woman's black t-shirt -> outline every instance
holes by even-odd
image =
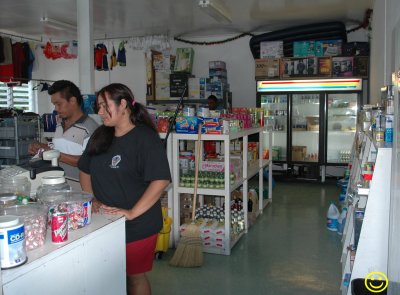
[[[166,153],[158,134],[146,126],[137,126],[126,134],[120,137],[114,137],[112,144],[107,152],[93,156],[89,156],[85,150],[79,161],[78,166],[80,170],[90,175],[91,179],[93,192],[96,198],[103,203],[109,206],[126,209],[131,209],[140,198],[147,188],[151,181],[158,180],[170,180],[171,176]],[[157,201],[149,210],[133,220],[126,222],[126,241],[127,243],[148,237],[159,232],[162,227],[162,217],[160,201]]]

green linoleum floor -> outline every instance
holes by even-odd
[[[339,294],[341,275],[341,266],[340,262],[341,244],[339,235],[326,229],[326,213],[331,199],[337,203],[340,189],[333,184],[303,183],[292,183],[278,182],[273,192],[273,201],[258,218],[256,223],[242,239],[235,245],[230,256],[205,254],[203,267],[197,268],[176,268],[168,266],[168,261],[173,255],[172,249],[163,255],[162,260],[155,260],[152,272],[148,274],[152,287],[153,295],[183,294],[187,295],[206,294],[265,294],[288,295]]]

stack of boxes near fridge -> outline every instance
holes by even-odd
[[[211,95],[215,95],[219,101],[223,101],[225,97],[225,93],[229,91],[229,86],[227,78],[227,74],[226,63],[223,61],[209,61],[209,77],[203,77],[189,78],[189,99],[207,99]]]

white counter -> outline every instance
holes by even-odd
[[[4,295],[15,294],[106,294],[126,294],[126,271],[125,248],[125,217],[94,214],[90,225],[80,229],[69,232],[68,241],[62,244],[52,244],[51,239],[51,231],[47,231],[45,246],[28,252],[28,262],[13,269],[1,270],[2,291]]]

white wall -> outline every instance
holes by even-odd
[[[373,26],[373,31],[371,43],[371,82],[370,86],[371,92],[371,102],[380,102],[380,88],[385,85],[391,84],[391,74],[395,69],[395,64],[393,44],[393,31],[396,26],[400,26],[399,22],[400,20],[400,1],[396,0],[376,0],[374,6],[373,19],[372,28]]]
[[[193,74],[198,77],[203,77],[208,76],[208,61],[215,60],[221,60],[227,62],[228,80],[232,92],[233,102],[233,106],[255,107],[256,103],[256,83],[254,77],[254,60],[249,47],[249,43],[250,37],[244,37],[233,41],[219,45],[199,46],[201,45],[192,45],[179,42],[173,42],[172,47],[172,53],[179,47],[190,47],[194,48],[195,53],[193,69]],[[117,66],[114,70],[106,72],[95,71],[95,89],[98,90],[102,87],[110,83],[115,82],[123,83],[132,89],[137,100],[145,104],[146,86],[145,61],[143,51],[130,49],[128,44],[126,47],[127,67],[121,67]],[[45,58],[40,47],[36,51],[36,58],[39,63],[39,70],[33,73],[33,78],[54,80],[65,79],[73,81],[78,85],[79,81],[78,64],[78,60],[67,60],[63,59],[53,60],[49,60]],[[46,93],[42,93],[39,98],[39,113],[50,112],[53,108],[49,102],[49,98]],[[367,41],[367,34],[365,30],[360,30],[348,35],[348,41]],[[194,38],[190,39],[192,41],[208,41],[223,40],[233,35],[224,35],[226,36]],[[111,42],[104,42],[110,53],[111,51]],[[115,48],[117,48],[119,42],[114,41]]]

